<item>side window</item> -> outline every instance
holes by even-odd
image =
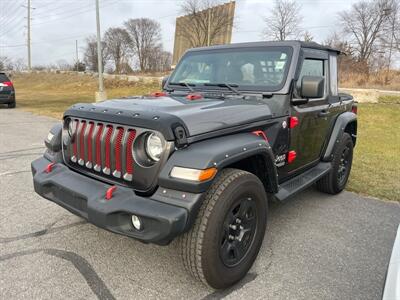
[[[337,96],[338,94],[338,80],[337,61],[337,57],[332,55],[330,55],[329,60],[330,78],[330,85],[331,95],[333,96]]]
[[[301,84],[301,83],[303,76],[325,76],[324,64],[324,60],[312,59],[306,59],[303,61],[302,68],[300,74],[299,79],[297,82],[297,89],[300,90]]]

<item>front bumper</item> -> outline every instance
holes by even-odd
[[[162,193],[156,192],[152,197],[142,197],[135,194],[133,190],[123,186],[117,186],[110,201],[105,199],[106,191],[112,186],[71,170],[62,163],[55,164],[49,173],[44,171],[50,161],[43,157],[31,162],[35,192],[43,197],[63,207],[73,213],[86,219],[91,223],[101,228],[120,234],[132,237],[142,241],[163,244],[170,242],[173,238],[187,230],[191,219],[190,215],[200,201],[201,194],[184,195],[185,204],[181,204],[182,202],[173,191],[163,189]],[[142,230],[136,230],[131,223],[131,214],[139,216],[143,222]]]

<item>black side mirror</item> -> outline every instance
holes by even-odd
[[[165,76],[164,78],[163,76],[161,88],[164,89],[167,81],[168,81],[169,77],[170,76]]]
[[[303,76],[301,84],[301,97],[304,98],[308,99],[313,98],[322,98],[324,95],[324,84],[325,82],[323,77],[317,76]]]

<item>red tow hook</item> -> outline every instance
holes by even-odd
[[[54,162],[50,163],[49,163],[46,167],[44,171],[47,173],[50,173],[52,171],[53,167],[55,164]]]
[[[105,199],[107,200],[111,200],[111,199],[113,196],[113,192],[116,190],[117,186],[113,186],[109,188],[108,188],[106,192]]]
[[[162,97],[167,96],[167,93],[163,92],[154,92],[150,94],[150,96],[155,97]]]

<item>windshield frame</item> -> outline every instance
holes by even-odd
[[[251,52],[272,50],[270,51],[284,51],[287,55],[287,61],[283,75],[283,78],[280,84],[275,86],[257,85],[237,85],[236,89],[241,92],[260,93],[264,92],[279,93],[287,89],[288,83],[288,75],[293,72],[293,65],[294,57],[296,53],[294,47],[290,45],[269,45],[267,46],[237,47],[204,48],[200,49],[193,49],[189,50],[182,56],[174,70],[169,77],[165,86],[170,89],[183,91],[187,91],[188,88],[169,85],[180,66],[188,56],[199,54],[235,52],[240,51],[247,51]],[[197,92],[208,91],[222,90],[230,92],[226,87],[210,86],[206,86],[203,84],[197,84],[193,87]],[[232,84],[231,82],[227,82],[228,84]]]

